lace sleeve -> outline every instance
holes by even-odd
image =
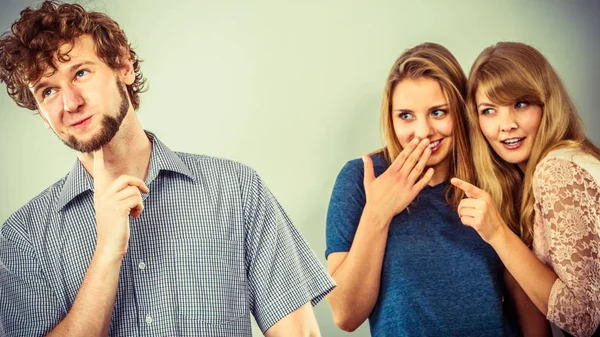
[[[547,319],[562,329],[576,336],[592,336],[600,323],[600,293],[599,220],[600,188],[590,173],[572,161],[556,158],[551,158],[542,162],[536,169],[534,180],[534,196],[540,213],[536,217],[536,221],[540,221],[545,231],[551,261],[558,278],[552,287],[548,305]]]

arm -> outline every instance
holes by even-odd
[[[117,289],[121,260],[117,258],[111,259],[104,256],[97,251],[93,257],[82,284],[71,309],[65,318],[47,335],[49,337],[68,336],[99,335],[107,337]]]
[[[20,216],[22,214],[15,214],[10,217],[2,227],[0,233],[0,328],[0,336],[38,336],[45,335],[51,328],[57,324],[64,315],[64,311],[58,302],[47,278],[44,274],[27,233],[25,222]],[[28,218],[26,213],[23,218]]]
[[[64,336],[81,336],[85,335],[104,336],[108,335],[113,308],[118,285],[121,264],[128,247],[129,235],[129,215],[137,217],[142,213],[143,206],[140,192],[149,192],[143,181],[137,178],[124,175],[113,181],[105,169],[102,150],[98,150],[94,155],[94,205],[96,213],[97,231],[97,240],[96,249],[75,300],[68,314],[47,336],[53,337]]]
[[[482,238],[493,247],[508,271],[514,278],[539,310],[546,315],[548,308],[548,300],[552,286],[557,278],[556,274],[539,260],[533,253],[521,240],[518,236],[511,231],[503,220],[494,202],[489,194],[473,185],[456,178],[452,178],[451,183],[464,190],[468,198],[461,200],[457,210],[462,223],[475,229]]]
[[[249,307],[261,331],[268,336],[320,336],[311,306],[317,304],[335,285],[309,246],[275,198],[262,181],[256,172],[242,165],[239,176],[241,191],[244,222],[245,258],[245,266],[249,295]]]
[[[576,336],[590,336],[597,330],[600,323],[600,279],[598,275],[600,270],[598,222],[599,217],[600,189],[589,173],[571,161],[553,158],[543,161],[536,170],[534,181],[534,196],[539,207],[536,211],[536,215],[542,222],[549,248],[554,270],[549,268],[539,260],[523,242],[510,230],[501,218],[489,194],[471,185],[453,179],[453,183],[466,191],[469,198],[464,200],[459,207],[459,214],[464,224],[472,226],[496,251],[508,270],[540,311],[552,322],[562,329]]]
[[[109,263],[99,259],[100,254],[95,254],[79,292],[69,313],[65,315],[65,310],[56,299],[55,295],[39,263],[32,245],[22,234],[26,232],[20,222],[14,216],[4,225],[0,242],[0,326],[4,326],[4,331],[0,336],[82,336],[90,334],[97,335],[107,335],[115,294],[120,262]]]
[[[508,301],[511,305],[512,310],[516,313],[519,326],[523,336],[526,337],[542,337],[551,335],[550,327],[545,317],[537,308],[509,272],[505,269],[505,282],[508,293],[510,297]]]
[[[311,303],[306,303],[298,309],[284,317],[268,329],[265,333],[265,337],[321,337],[316,318],[313,311]]]
[[[573,162],[556,158],[552,158],[543,162],[536,170],[534,188],[538,216],[542,222],[554,270],[544,270],[545,266],[527,249],[528,255],[514,238],[514,234],[501,236],[497,243],[493,244],[507,260],[505,264],[528,295],[549,320],[562,329],[576,336],[590,336],[597,330],[600,323],[600,279],[598,275],[600,271],[600,261],[598,249],[600,238],[598,232],[600,189],[589,173]],[[515,255],[519,253],[525,255],[518,259],[508,255],[511,249],[515,250]],[[533,278],[539,270],[543,270],[537,280]]]
[[[507,269],[538,309],[545,315],[548,309],[548,301],[551,289],[557,277],[555,273],[538,259],[533,253],[520,239],[520,238],[506,227],[495,240],[489,242],[495,250],[503,262]]]
[[[557,158],[553,158],[543,162],[535,171],[534,190],[538,214],[544,229],[544,237],[548,245],[550,261],[558,277],[551,290],[548,305],[547,318],[560,328],[576,336],[591,336],[598,328],[600,324],[600,245],[600,187],[590,173],[572,161]]]
[[[331,307],[335,324],[344,331],[354,331],[369,317],[378,299],[382,266],[387,242],[388,229],[392,218],[404,210],[427,184],[433,175],[433,169],[429,169],[421,179],[417,181],[424,169],[430,154],[427,140],[419,142],[415,140],[403,150],[386,171],[376,178],[371,159],[367,156],[363,157],[364,164],[362,182],[364,186],[364,195],[360,187],[360,177],[356,173],[347,179],[351,182],[345,184],[341,182],[342,187],[338,189],[339,177],[333,192],[328,215],[328,232],[331,226],[331,233],[342,232],[344,228],[356,228],[349,251],[345,252],[336,251],[328,256],[328,269],[338,286],[326,297]],[[362,197],[359,201],[350,202],[353,195],[355,200],[357,195]]]
[[[390,219],[382,219],[377,217],[376,213],[364,209],[350,252],[331,253],[328,258],[328,270],[338,286],[327,296],[327,300],[332,310],[335,324],[344,331],[354,331],[368,318],[376,303],[379,293],[381,271],[387,238]]]

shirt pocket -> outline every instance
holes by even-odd
[[[237,320],[248,312],[248,293],[244,260],[244,245],[235,241],[220,239],[208,240],[193,238],[183,238],[177,241],[176,249],[178,257],[177,261],[178,301],[180,314],[186,318],[196,320],[200,323],[215,325],[226,324]]]

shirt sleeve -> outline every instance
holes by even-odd
[[[359,224],[366,201],[363,182],[364,172],[362,161],[358,160],[352,160],[345,165],[338,175],[332,193],[327,213],[326,226],[326,257],[335,252],[348,252],[351,246]]]
[[[245,261],[250,297],[250,309],[263,333],[279,320],[308,302],[315,306],[336,285],[278,202],[254,171],[250,170],[247,181],[242,182],[246,256]]]
[[[27,238],[25,230],[15,218],[11,217],[3,226],[0,232],[0,329],[4,330],[3,336],[11,337],[34,336],[43,336],[60,322],[61,316],[54,293],[50,288],[36,258],[32,245]]]
[[[550,253],[550,260],[558,277],[551,290],[548,306],[547,319],[562,329],[576,336],[591,336],[597,329],[600,323],[600,251],[599,223],[600,189],[595,180],[587,171],[572,161],[556,158],[551,158],[542,162],[536,170],[534,181],[534,194],[539,214],[535,214],[543,226]]]

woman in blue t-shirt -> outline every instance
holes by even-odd
[[[446,48],[437,44],[425,43],[405,51],[394,64],[386,81],[382,109],[382,124],[386,146],[373,154],[349,161],[339,173],[332,194],[327,216],[327,256],[329,272],[338,284],[328,297],[336,325],[345,331],[353,331],[368,318],[372,336],[512,336],[515,330],[503,309],[504,267],[492,248],[481,240],[475,231],[461,224],[455,210],[465,193],[448,183],[449,176],[468,181],[474,181],[467,131],[464,99],[466,78],[458,62]]]

